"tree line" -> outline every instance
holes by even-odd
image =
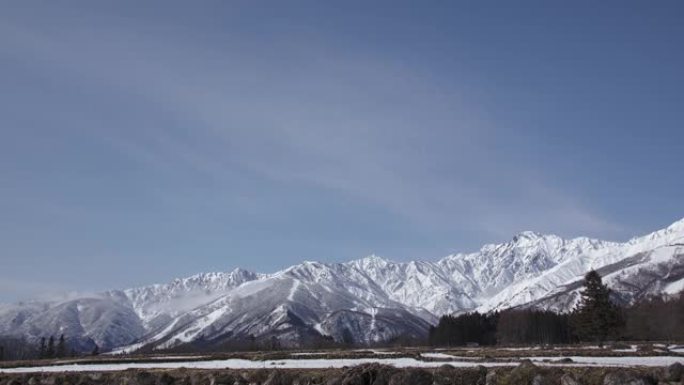
[[[657,297],[646,299],[626,307],[621,307],[611,300],[611,292],[597,272],[591,271],[585,276],[584,285],[579,303],[571,312],[563,313],[534,309],[512,309],[485,314],[475,312],[453,316],[449,315],[441,317],[438,324],[429,330],[428,344],[435,346],[455,346],[473,344],[483,345],[506,344],[565,344],[583,342],[593,342],[600,346],[608,340],[651,341],[684,341],[684,295]]]
[[[68,349],[66,342],[65,336],[61,334],[58,341],[55,346],[55,340],[53,336],[50,336],[46,344],[46,338],[44,337],[41,338],[39,347],[38,358],[42,359],[49,358],[63,358],[69,356],[75,356],[75,351],[72,349]]]
[[[670,297],[654,297],[647,300],[641,301],[632,306],[625,309],[624,314],[625,323],[623,331],[624,339],[635,340],[668,341],[684,341],[684,291],[678,295]]]
[[[428,340],[429,345],[436,346],[490,345],[501,344],[562,344],[574,342],[570,326],[569,316],[548,311],[526,309],[522,310],[510,310],[485,314],[476,312],[453,316],[442,316],[437,326],[430,327]]]
[[[47,337],[42,337],[37,341],[30,341],[23,337],[4,336],[0,336],[0,361],[39,359],[45,359],[75,357],[81,353],[77,352],[74,348],[70,346],[63,333],[57,340],[53,336]],[[99,354],[99,349],[97,344],[90,354],[95,355]]]

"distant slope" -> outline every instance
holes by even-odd
[[[90,349],[96,343],[103,349],[171,348],[188,343],[214,345],[236,340],[266,341],[275,337],[283,345],[294,346],[316,342],[326,338],[360,344],[369,344],[399,337],[423,338],[440,315],[476,310],[481,311],[531,306],[567,312],[576,303],[583,274],[592,269],[598,270],[615,292],[618,299],[627,303],[648,295],[674,294],[684,288],[684,219],[664,229],[623,243],[606,242],[587,238],[567,239],[525,231],[504,244],[484,245],[478,252],[451,255],[435,262],[420,261],[397,263],[375,256],[337,264],[305,262],[272,274],[259,274],[239,269],[226,273],[201,274],[159,285],[107,292],[86,298],[57,302],[35,302],[0,306],[0,335],[23,335],[36,340],[42,336],[65,334],[81,349]]]

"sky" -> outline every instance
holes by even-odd
[[[504,242],[523,230],[621,241],[662,228],[684,216],[684,93],[684,4],[680,1],[481,1],[291,1],[134,1],[2,2],[0,12],[0,302],[67,293],[137,286],[208,271],[228,271],[238,267],[268,273],[305,260],[339,262],[375,254],[395,260],[436,260],[451,253],[476,251],[482,244]]]

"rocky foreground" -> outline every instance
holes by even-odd
[[[112,372],[46,373],[0,374],[0,385],[163,385],[375,385],[558,385],[684,385],[684,366],[678,363],[662,368],[541,367],[527,361],[516,367],[487,368],[483,367],[461,368],[446,365],[430,370],[414,368],[399,369],[391,366],[372,364],[340,369],[312,370],[276,369],[242,370],[192,370],[188,369],[158,370],[131,370]]]

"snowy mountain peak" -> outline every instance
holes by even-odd
[[[0,307],[0,335],[22,335],[37,339],[43,334],[67,334],[81,340],[84,348],[95,343],[105,349],[129,345],[128,349],[148,345],[158,348],[167,348],[198,341],[218,343],[230,338],[243,339],[247,338],[268,339],[276,335],[285,344],[293,346],[325,336],[340,340],[352,339],[363,344],[408,335],[420,338],[440,315],[476,310],[481,312],[520,306],[531,306],[562,311],[572,308],[578,296],[579,283],[586,272],[592,269],[598,270],[620,299],[627,302],[644,296],[677,293],[684,287],[684,218],[666,228],[624,243],[607,242],[583,237],[569,239],[527,231],[519,233],[506,243],[484,245],[479,251],[451,255],[435,262],[427,261],[396,262],[374,255],[342,263],[303,262],[272,274],[260,274],[241,269],[228,272],[202,273],[164,283],[124,290],[116,290],[85,298],[45,303],[34,302]]]
[[[229,274],[236,277],[248,277],[253,276],[256,274],[252,272],[241,268],[236,268],[229,273]]]
[[[684,232],[684,218],[683,218],[679,220],[667,227],[668,230],[676,231],[680,231]]]
[[[657,233],[671,235],[675,235],[674,239],[681,239],[684,235],[684,218],[682,218],[669,226],[665,229],[660,231],[654,232]]]
[[[515,243],[531,241],[535,241],[536,240],[544,237],[544,235],[540,233],[532,231],[523,231],[514,236],[512,240]]]
[[[684,218],[673,223],[665,229],[658,230],[644,236],[634,238],[627,242],[627,245],[634,247],[647,248],[645,249],[665,246],[669,245],[684,244]]]
[[[375,254],[370,255],[365,257],[351,262],[352,263],[356,263],[363,266],[386,266],[389,264],[393,264],[394,262],[382,257]]]

